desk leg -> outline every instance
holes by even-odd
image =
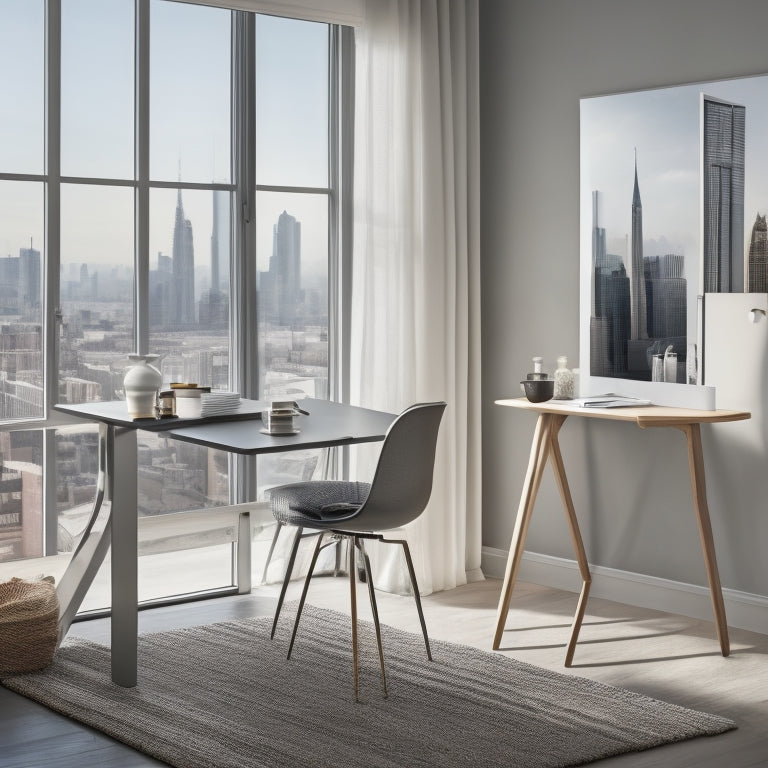
[[[559,445],[558,436],[559,431],[568,416],[557,415],[553,418],[553,422],[550,439],[550,458],[558,487],[567,516],[573,545],[576,554],[581,577],[583,582],[571,630],[571,636],[566,650],[565,667],[571,667],[574,653],[585,611],[591,584],[591,578],[588,561],[580,531]]]
[[[134,687],[137,682],[137,641],[138,619],[137,558],[137,438],[135,429],[109,426],[108,451],[107,496],[112,503],[111,548],[111,661],[113,682],[124,687]]]
[[[694,506],[697,518],[701,542],[709,585],[718,638],[723,656],[728,656],[730,652],[728,630],[725,610],[716,558],[713,536],[707,502],[704,465],[700,428],[698,422],[680,427],[686,436]]]
[[[60,607],[58,644],[62,642],[109,549],[110,539],[110,520],[111,510],[110,501],[104,499],[107,473],[107,426],[102,424],[99,428],[97,491],[91,515],[67,568],[57,586],[57,593]]]
[[[541,413],[538,418],[534,434],[528,466],[509,553],[507,565],[498,608],[495,633],[492,648],[497,651],[500,646],[517,574],[524,549],[525,541],[536,497],[550,450],[553,419],[553,414]]]

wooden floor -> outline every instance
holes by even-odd
[[[720,657],[713,624],[597,599],[590,600],[572,669],[561,667],[576,595],[540,586],[519,583],[514,594],[501,652],[534,664],[635,690],[674,703],[726,716],[736,721],[739,729],[713,738],[703,738],[599,762],[600,768],[766,768],[768,764],[768,636],[732,629],[731,633],[732,656]],[[0,767],[5,768],[120,768],[163,765],[0,687]],[[430,636],[486,649],[490,649],[501,582],[489,580],[427,597],[423,600]],[[251,594],[140,612],[140,632],[153,631],[271,613],[274,605],[275,587],[257,589]],[[381,593],[378,603],[382,621],[410,631],[419,632],[413,600]],[[308,602],[348,612],[348,583],[345,579],[321,578],[314,580]],[[73,624],[72,633],[108,643],[108,619]],[[358,602],[362,616],[366,597],[361,591]],[[289,632],[288,626],[279,626],[278,632]]]

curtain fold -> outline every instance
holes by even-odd
[[[356,33],[354,229],[350,395],[352,403],[397,412],[416,402],[445,400],[448,404],[441,427],[431,501],[424,515],[406,529],[422,593],[448,589],[480,577],[481,534],[479,157],[478,0],[367,0],[365,24]],[[377,584],[400,592],[408,584],[400,560],[385,554],[377,552]],[[372,470],[377,450],[357,451],[356,476]]]

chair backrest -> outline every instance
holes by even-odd
[[[397,528],[415,519],[424,511],[431,494],[438,431],[446,403],[434,402],[414,405],[404,410],[390,426],[385,437],[370,490],[365,502],[355,517],[339,526],[350,530],[381,531]]]

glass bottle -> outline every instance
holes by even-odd
[[[567,367],[567,356],[561,356],[557,358],[557,367],[554,373],[554,399],[567,400],[573,399],[574,395],[574,375]]]

